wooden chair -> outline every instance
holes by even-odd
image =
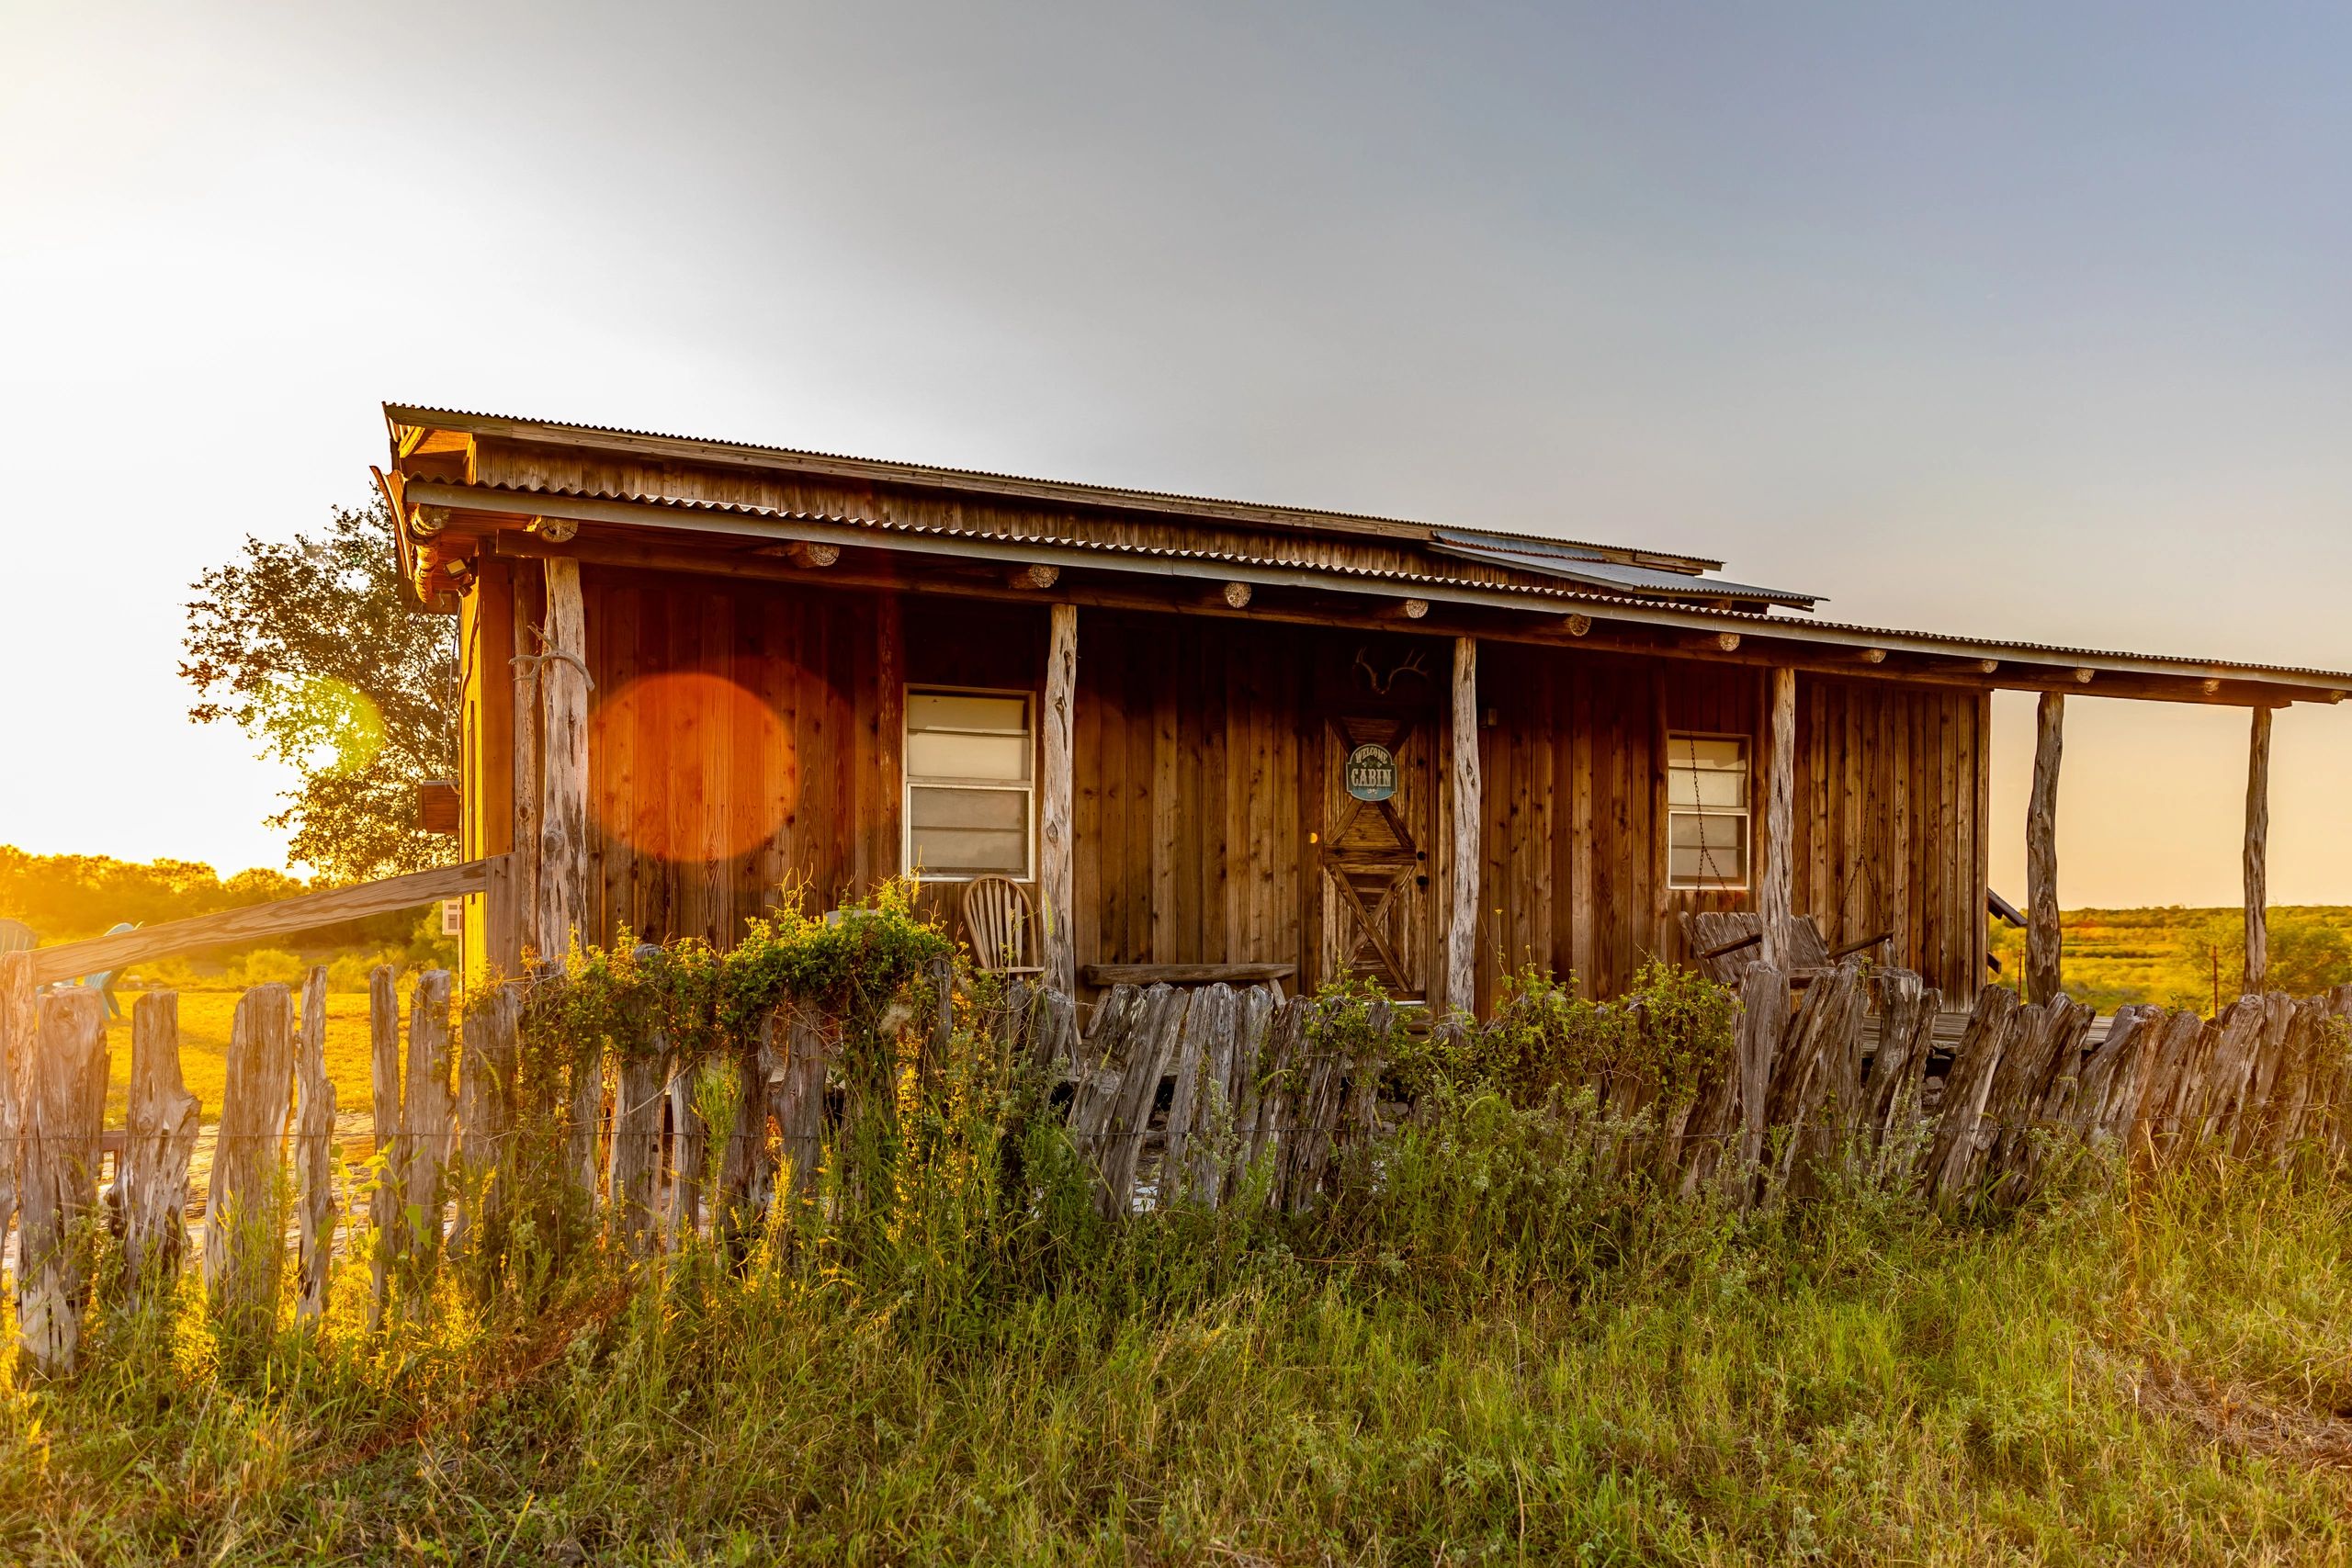
[[[1027,891],[1018,884],[1000,876],[984,876],[968,883],[961,899],[961,918],[978,965],[984,972],[1012,975],[1042,975],[1038,937],[1038,919]]]
[[[1722,984],[1736,985],[1761,955],[1762,918],[1754,911],[1711,911],[1693,914],[1685,910],[1679,917],[1691,964]],[[1792,919],[1787,929],[1792,971],[1827,967],[1834,960],[1871,942],[1830,953],[1816,920],[1809,914]]]
[[[30,951],[40,945],[37,934],[29,926],[12,919],[0,919],[0,953]]]

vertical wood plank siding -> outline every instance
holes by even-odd
[[[1302,962],[1305,949],[1302,780],[1309,715],[1301,707],[1303,637],[1292,627],[1089,613],[1080,662],[1076,771],[1079,964]]]
[[[610,942],[624,923],[641,940],[695,934],[724,944],[793,887],[821,910],[899,869],[903,682],[1016,690],[1041,696],[1050,607],[872,593],[590,568],[583,575],[592,670],[590,937]],[[1439,639],[1089,609],[1079,643],[1073,790],[1077,963],[1295,963],[1308,986],[1319,979],[1333,932],[1315,842],[1340,802],[1328,719],[1366,710],[1412,719],[1399,766],[1433,786],[1441,773],[1448,645]],[[1761,766],[1762,683],[1751,668],[1488,643],[1480,648],[1481,771],[1477,991],[1484,1007],[1502,969],[1539,964],[1605,995],[1621,990],[1653,953],[1679,958],[1679,912],[1747,908],[1745,891],[1669,892],[1665,886],[1665,734],[1684,729],[1747,735]],[[1969,994],[1983,973],[1983,810],[1987,704],[1980,694],[1801,675],[1798,687],[1792,903],[1837,942],[1894,930],[1890,957],[1953,994]],[[1351,660],[1367,644],[1384,674],[1418,649],[1433,680],[1406,673],[1377,699]],[[923,903],[953,924],[960,886],[932,883]],[[1408,816],[1436,857],[1434,788]],[[1442,886],[1432,876],[1425,942],[1435,948]],[[469,756],[470,791],[505,738]]]
[[[1489,783],[1485,812],[1487,886],[1480,953],[1480,1006],[1489,1005],[1498,974],[1532,964],[1576,976],[1593,995],[1621,991],[1651,953],[1681,959],[1679,913],[1749,908],[1745,893],[1667,890],[1657,849],[1665,840],[1652,781],[1664,777],[1659,739],[1669,731],[1710,731],[1749,736],[1761,791],[1761,683],[1750,669],[1487,644],[1480,699],[1499,719],[1483,732]],[[1978,830],[1987,757],[1989,704],[1980,694],[1799,675],[1791,895],[1794,913],[1813,915],[1833,945],[1894,931],[1885,956],[1953,994],[1973,994],[1984,972],[1984,843]],[[1761,809],[1752,824],[1760,847]]]

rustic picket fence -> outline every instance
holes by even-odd
[[[617,1247],[642,1258],[696,1228],[722,1234],[755,1224],[780,1193],[807,1194],[841,1111],[827,1021],[779,1011],[754,1053],[707,1058],[649,1041],[566,1084],[522,1082],[519,986],[493,987],[454,1026],[449,976],[419,976],[403,1021],[391,970],[370,980],[372,1159],[357,1169],[338,1156],[335,1101],[324,1066],[325,978],[254,987],[239,1000],[202,1205],[201,1275],[216,1319],[233,1331],[263,1331],[278,1321],[289,1286],[297,1322],[322,1314],[333,1269],[366,1258],[370,1322],[434,1259],[461,1252],[471,1226],[496,1227],[506,1201],[501,1161],[527,1107],[568,1096],[563,1172]],[[1847,1176],[1912,1184],[1945,1207],[2018,1202],[2081,1148],[2110,1148],[2153,1165],[2199,1150],[2276,1161],[2313,1154],[2340,1171],[2352,1142],[2352,986],[2318,998],[2249,996],[2215,1016],[2126,1007],[2099,1033],[2090,1009],[2064,998],[2028,1007],[2004,988],[1986,988],[1948,1050],[1939,994],[1906,972],[1843,964],[1796,973],[1747,969],[1729,1062],[1671,1103],[1642,1077],[1600,1070],[1576,1100],[1615,1170],[1743,1205],[1803,1197]],[[1091,1007],[1015,980],[973,1021],[1006,1062],[1037,1075],[1113,1215],[1178,1203],[1215,1208],[1249,1196],[1283,1213],[1303,1213],[1332,1190],[1349,1154],[1419,1109],[1379,1098],[1403,1030],[1478,1028],[1374,1001],[1349,1031],[1318,1029],[1318,1002],[1256,988],[1114,987]],[[13,1042],[0,1117],[0,1226],[18,1214],[17,1301],[26,1362],[43,1374],[71,1371],[88,1293],[86,1228],[102,1216],[120,1239],[119,1290],[136,1300],[173,1286],[188,1256],[186,1216],[200,1144],[198,1107],[181,1079],[175,996],[151,992],[135,1002],[124,1151],[103,1210],[97,1182],[108,1062],[101,1000],[94,991],[0,985],[0,1042]],[[704,1127],[695,1081],[713,1061],[733,1063],[735,1122]],[[932,976],[936,1013],[899,1023],[941,1060],[955,1021],[945,965]]]

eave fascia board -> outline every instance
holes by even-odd
[[[1593,619],[1679,631],[1724,632],[1811,647],[1878,649],[1943,660],[1994,660],[2016,671],[2082,669],[2193,682],[2210,679],[2292,690],[2314,702],[2329,702],[2352,686],[2352,675],[2267,671],[2220,663],[2184,663],[2135,655],[2041,649],[1988,641],[1932,638],[1895,630],[1849,629],[1725,611],[1704,611],[1538,590],[1512,592],[1432,580],[1385,580],[1300,568],[1134,554],[1010,538],[938,537],[862,524],[744,511],[703,511],[655,502],[501,490],[419,479],[408,480],[402,495],[413,505],[428,504],[503,515],[533,514],[666,532],[788,542],[819,542],[947,558],[1028,562],[1200,581],[1238,581],[1394,600],[1407,597],[1525,615],[1587,615]],[[1982,677],[1984,689],[2042,689],[2044,680],[2003,680],[1999,671]],[[2081,695],[2099,695],[2095,684],[2072,687]]]

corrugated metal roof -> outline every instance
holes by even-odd
[[[1440,529],[1431,548],[1440,553],[1555,577],[1605,592],[1618,592],[1639,597],[1710,602],[1734,601],[1766,604],[1811,610],[1822,596],[1746,584],[1717,577],[1670,571],[1598,559],[1572,552],[1501,548],[1476,536]]]
[[[1412,530],[1426,536],[1436,525],[1408,519],[1317,508],[1242,502],[1127,487],[1103,486],[981,470],[899,462],[752,443],[708,440],[658,432],[387,402],[382,407],[389,423],[440,427],[439,422],[469,422],[476,425],[498,423],[564,433],[675,443],[681,446],[791,460],[858,465],[875,470],[899,470],[909,476],[1012,486],[1059,495],[1076,502],[1102,504],[1106,499],[1158,510],[1219,509],[1270,522],[1333,523]],[[1493,536],[1680,564],[1693,570],[1721,570],[1722,561],[1676,552],[1496,529]]]
[[[1471,589],[1524,599],[1531,609],[1553,607],[1642,619],[1644,610],[1671,612],[1675,618],[1796,640],[1882,640],[1889,647],[1913,646],[1962,657],[1987,656],[2042,664],[2105,660],[2159,666],[2168,674],[2247,679],[2283,677],[2352,691],[2352,671],[1977,637],[1808,619],[1799,620],[1702,604],[1650,602],[1570,586],[1470,580],[1430,573],[1299,561],[1226,551],[1138,546],[1042,533],[1016,535],[951,525],[796,512],[745,503],[700,501],[651,495],[475,484],[446,487],[491,500],[502,497],[526,503],[536,497],[567,497],[698,513],[852,527],[881,534],[999,544],[1020,542],[1104,557],[1198,561],[1227,566],[1310,570],[1318,575],[1382,582],[1404,589]]]

